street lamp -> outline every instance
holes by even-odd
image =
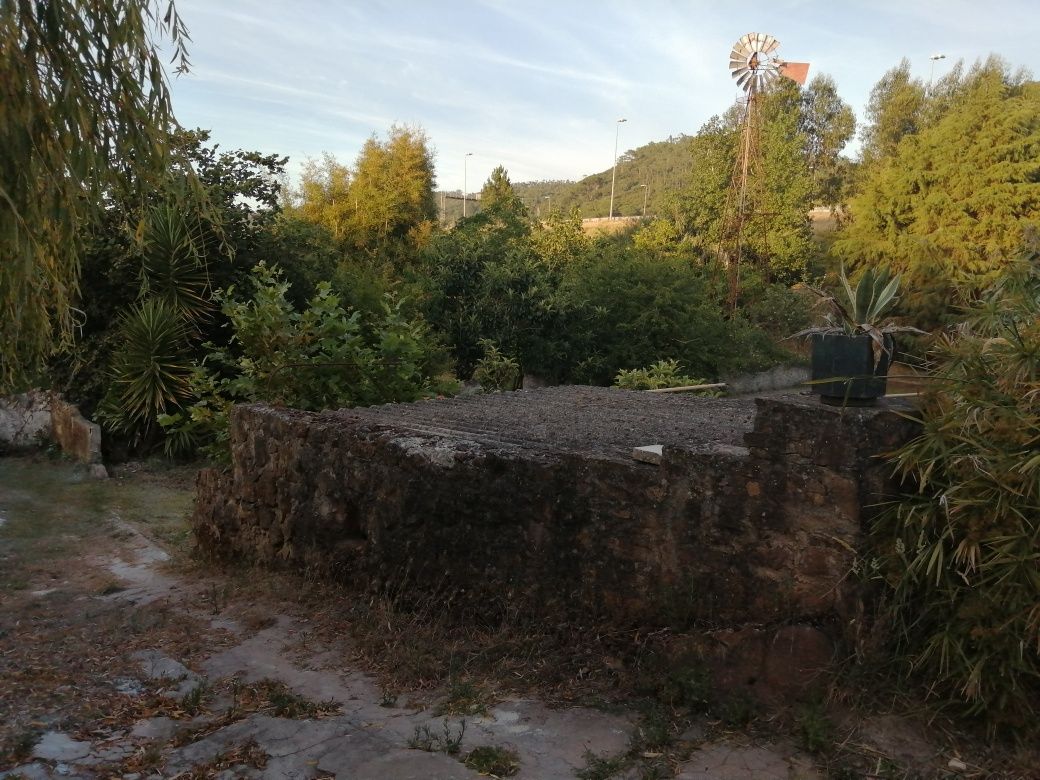
[[[466,153],[464,156],[464,174],[463,203],[463,218],[467,217],[468,180],[468,157],[473,155],[473,153]]]
[[[641,184],[639,187],[644,188],[644,202],[642,214],[643,219],[645,220],[649,188],[649,184]]]
[[[609,219],[613,220],[613,208],[616,178],[617,153],[620,124],[628,121],[624,118],[621,118],[616,121],[616,129],[612,178],[610,202],[609,215]]]
[[[935,63],[935,61],[947,58],[945,54],[935,54],[930,56],[931,63],[930,68],[930,73],[927,92],[926,91],[926,96],[931,94]]]

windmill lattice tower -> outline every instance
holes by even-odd
[[[743,91],[740,135],[733,172],[724,210],[719,255],[728,270],[730,305],[735,308],[739,292],[739,270],[742,257],[744,232],[748,219],[760,205],[764,174],[761,147],[761,96],[778,77],[789,78],[800,85],[804,84],[810,64],[786,62],[776,54],[780,44],[773,36],[761,33],[747,33],[735,43],[730,54],[729,66],[732,76]]]

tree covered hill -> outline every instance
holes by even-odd
[[[680,135],[619,154],[614,206],[614,215],[633,216],[642,215],[644,203],[644,184],[648,185],[647,215],[662,213],[667,198],[688,185],[691,162],[691,136]],[[556,180],[513,183],[514,189],[532,215],[547,216],[550,206],[566,213],[576,206],[583,217],[603,217],[608,215],[611,184],[611,168],[607,167],[604,171],[592,174],[576,182]],[[451,223],[461,215],[462,205],[459,191],[452,191],[444,200],[447,223]],[[470,204],[469,211],[474,212],[474,204]],[[436,202],[441,203],[440,192]]]

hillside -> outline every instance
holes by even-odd
[[[618,158],[614,205],[614,216],[638,216],[642,214],[644,203],[644,184],[648,184],[647,214],[651,215],[662,212],[670,195],[686,184],[690,163],[689,136],[681,135],[659,142],[653,142],[637,149],[627,151]],[[584,217],[603,217],[608,215],[611,189],[611,168],[586,177],[553,194],[553,206],[567,211],[576,205]]]
[[[647,215],[662,213],[671,194],[685,185],[690,163],[689,136],[682,135],[624,152],[618,159],[614,209],[615,216],[638,216],[642,214],[644,203],[644,184],[648,184]],[[611,184],[611,168],[586,177],[577,182],[559,181],[514,182],[513,186],[533,216],[547,213],[548,205],[566,212],[576,205],[584,218],[608,216]],[[461,194],[457,190],[449,192],[443,202],[446,221],[449,225],[459,218],[462,212]],[[480,207],[471,201],[467,212],[474,214]],[[475,186],[471,198],[480,189],[480,183]],[[438,191],[437,202],[440,207],[442,194]]]

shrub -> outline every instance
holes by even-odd
[[[134,437],[140,443],[148,443],[159,433],[156,423],[160,417],[174,411],[190,398],[190,383],[191,370],[187,328],[181,314],[161,298],[148,298],[131,307],[120,319],[119,346],[115,359],[111,385],[98,414],[110,428]]]
[[[1040,687],[1040,384],[1040,269],[1035,255],[1017,265],[974,309],[958,333],[940,339],[931,356],[936,385],[924,395],[920,415],[922,433],[892,456],[899,473],[917,490],[890,508],[873,529],[891,596],[888,612],[899,648],[908,655],[911,669],[927,677],[929,688],[996,724],[1025,726],[1034,715]]]
[[[484,357],[479,360],[473,374],[473,379],[477,381],[486,392],[498,392],[515,390],[520,385],[521,375],[521,370],[517,361],[513,358],[503,354],[493,342],[487,339],[481,339],[480,343],[485,350]]]
[[[704,380],[682,374],[679,362],[675,360],[660,360],[648,368],[640,369],[621,370],[617,373],[614,383],[615,387],[633,390],[648,390],[688,386],[703,384]]]
[[[427,357],[436,347],[423,322],[405,317],[400,302],[385,300],[382,315],[365,324],[360,312],[345,311],[328,283],[318,283],[318,291],[303,311],[297,311],[287,298],[289,287],[277,270],[261,264],[254,268],[254,291],[249,301],[236,299],[233,288],[218,296],[233,335],[229,348],[211,347],[208,355],[193,367],[192,388],[196,400],[186,412],[165,416],[161,422],[170,434],[169,450],[223,441],[226,437],[227,413],[234,403],[260,401],[310,410],[412,400],[434,393],[435,383],[428,372]]]

